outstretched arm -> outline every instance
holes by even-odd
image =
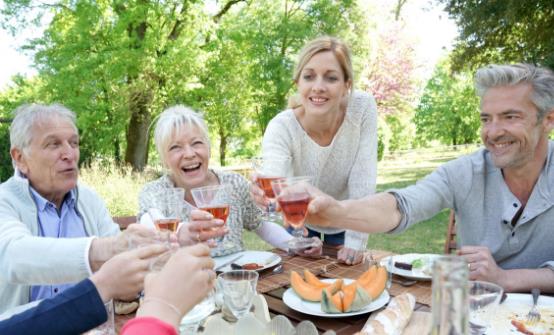
[[[386,193],[380,193],[362,198],[362,199],[338,201],[314,187],[310,187],[309,191],[312,198],[308,210],[308,215],[307,219],[311,224],[325,226],[339,227],[362,232],[373,233],[387,232],[392,230],[397,227],[400,222],[402,216],[397,207],[397,203],[395,198],[392,194]]]

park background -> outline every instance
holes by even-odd
[[[0,5],[1,44],[5,49],[9,35],[9,52],[4,53],[2,67],[9,69],[8,54],[30,59],[28,68],[13,75],[0,89],[0,181],[14,174],[10,163],[8,127],[12,111],[24,102],[61,103],[77,113],[81,142],[81,179],[101,193],[113,215],[133,215],[137,209],[137,194],[143,184],[163,172],[153,145],[150,126],[165,106],[184,104],[203,112],[209,125],[212,144],[211,166],[244,171],[249,158],[259,153],[261,139],[268,121],[285,107],[287,98],[294,93],[292,71],[299,50],[306,41],[321,35],[342,37],[351,47],[354,56],[355,88],[374,94],[378,105],[379,120],[378,135],[379,141],[378,190],[410,185],[442,163],[480,147],[478,103],[472,84],[472,76],[476,68],[490,63],[525,62],[554,68],[554,40],[550,37],[554,22],[554,2],[550,0],[504,1],[440,0],[172,0],[162,1],[140,0],[5,0]],[[445,237],[448,212],[442,213],[398,236],[372,235],[368,243],[371,248],[383,248],[399,252],[441,252]],[[270,247],[247,233],[244,240],[249,248],[264,249]],[[425,54],[441,42],[445,44],[431,54]]]

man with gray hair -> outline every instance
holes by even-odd
[[[74,283],[86,278],[116,253],[126,249],[128,234],[146,237],[153,233],[140,227],[130,227],[126,233],[119,233],[119,228],[112,220],[103,202],[96,193],[78,182],[79,140],[74,113],[61,105],[47,105],[30,104],[18,108],[10,128],[11,155],[15,170],[14,176],[0,185],[0,314],[13,307],[57,295]]]
[[[412,186],[366,197],[362,199],[338,202],[314,188],[309,208],[308,221],[325,226],[340,223],[344,228],[368,232],[401,232],[416,223],[430,218],[443,209],[455,209],[460,249],[457,254],[464,256],[468,261],[471,280],[482,280],[500,284],[507,292],[528,291],[536,287],[546,292],[554,292],[554,249],[552,242],[554,235],[554,143],[547,138],[554,125],[554,74],[550,70],[527,64],[492,65],[478,70],[475,77],[477,92],[481,99],[481,137],[485,147],[472,154],[450,161]]]

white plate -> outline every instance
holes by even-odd
[[[505,301],[495,309],[493,318],[490,322],[490,328],[486,332],[487,335],[522,334],[516,331],[516,329],[511,323],[511,319],[515,318],[519,321],[524,321],[532,305],[532,296],[529,294],[515,294],[509,293]],[[531,331],[537,334],[541,333],[552,334],[552,328],[554,328],[554,297],[540,295],[538,302],[538,307],[541,314],[541,320],[533,326],[526,325]]]
[[[213,258],[215,262],[215,268],[239,256],[242,256],[237,260],[232,262],[239,265],[243,265],[249,263],[256,263],[263,266],[262,268],[255,270],[257,271],[261,271],[272,267],[280,263],[282,260],[280,256],[274,253],[266,251],[244,251],[236,253],[227,255]],[[231,271],[232,269],[229,263],[229,265],[217,270],[222,272]]]
[[[428,281],[432,279],[432,262],[442,256],[437,254],[419,254],[415,253],[413,254],[395,255],[386,257],[381,260],[381,265],[386,266],[388,271],[394,274],[411,279],[415,280]],[[427,259],[429,263],[428,266],[428,270],[424,271],[422,269],[418,269],[406,270],[398,268],[394,266],[394,262],[400,262],[409,264],[413,261],[422,258]],[[389,268],[389,260],[392,256],[392,262]]]
[[[321,311],[321,302],[311,302],[301,299],[292,288],[287,289],[283,295],[283,302],[289,307],[297,311],[307,314],[317,316],[334,318],[338,318],[364,314],[378,309],[384,306],[389,301],[390,297],[387,290],[384,290],[382,294],[375,300],[360,310],[354,312],[336,313],[328,313]],[[336,279],[322,279],[323,282],[333,283]],[[345,284],[349,284],[355,280],[352,279],[343,279]]]

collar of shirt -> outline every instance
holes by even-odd
[[[42,196],[31,186],[30,187],[31,192],[38,209],[42,212],[46,210],[48,206],[56,208],[56,205]],[[72,189],[65,195],[61,208],[64,204],[69,208],[74,208],[76,199],[76,190]]]

